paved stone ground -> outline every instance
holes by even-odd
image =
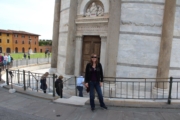
[[[117,107],[109,107],[108,105],[108,110],[104,110],[102,109],[98,106],[96,106],[96,109],[93,113],[90,109],[89,105],[86,105],[82,107],[79,106],[65,105],[51,102],[50,100],[46,100],[29,96],[23,94],[17,93],[11,94],[7,92],[9,91],[3,88],[0,88],[0,120],[42,120],[40,119],[49,120],[180,120],[180,109],[173,109],[151,108],[139,108]]]

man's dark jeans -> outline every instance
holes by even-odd
[[[94,95],[94,89],[96,89],[97,94],[98,94],[100,106],[103,107],[101,106],[105,106],[104,101],[103,103],[103,98],[101,89],[100,84],[99,82],[90,81],[89,83],[90,91],[90,102],[91,108],[95,108],[94,99],[95,98]]]
[[[82,97],[83,97],[83,86],[77,86],[77,88],[79,92],[79,96]]]

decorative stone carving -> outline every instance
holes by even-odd
[[[104,11],[102,7],[103,6],[97,5],[96,4],[94,1],[91,6],[92,7],[89,7],[86,11],[85,15],[86,17],[90,17],[103,16],[104,15]]]

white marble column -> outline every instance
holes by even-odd
[[[51,53],[52,51],[51,64],[51,68],[57,68],[57,63],[58,49],[59,32],[60,15],[61,4],[61,0],[55,0],[54,13],[54,18],[53,27],[53,31],[52,42],[53,40],[52,45],[52,49]]]
[[[79,76],[80,75],[81,65],[82,60],[81,62],[82,54],[82,36],[76,36],[75,45],[76,43],[75,48],[75,65],[74,74],[75,76]]]
[[[100,60],[100,64],[101,62],[103,69],[103,73],[105,69],[104,70],[105,66],[106,54],[107,39],[107,36],[100,36],[101,38],[101,47]]]

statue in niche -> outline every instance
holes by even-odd
[[[97,16],[97,7],[95,3],[93,2],[91,7],[90,10],[92,16]]]
[[[98,6],[97,16],[103,16],[104,12],[102,7],[100,6]]]
[[[93,2],[90,8],[88,8],[85,14],[86,17],[90,17],[103,16],[104,15],[104,11],[102,7],[100,5],[96,5],[95,2]]]
[[[86,17],[90,17],[91,13],[90,14],[90,9],[87,9],[86,16]]]

